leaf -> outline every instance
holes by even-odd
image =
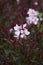
[[[42,17],[42,13],[38,13],[38,17],[41,18]]]

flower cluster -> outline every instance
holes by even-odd
[[[26,38],[28,34],[29,36],[30,32],[28,30],[27,28],[26,30],[26,26],[27,24],[20,25],[20,27],[17,23],[15,27],[14,25],[14,38],[15,36],[18,40],[20,36],[21,39],[22,38]],[[12,31],[12,29],[9,30]]]
[[[27,13],[29,16],[30,17],[26,17],[26,21],[29,25],[33,23],[34,24],[36,25],[38,23],[39,19],[37,16],[38,14],[38,12],[33,9],[29,9]]]
[[[33,10],[35,9],[29,9],[27,13],[29,16],[30,17],[26,17],[26,23],[25,24],[21,24],[21,25],[16,24],[16,26],[14,26],[14,30],[12,29],[10,29],[10,32],[14,31],[14,37],[18,39],[21,38],[25,38],[26,40],[27,36],[27,35],[31,34],[30,33],[26,27],[28,23],[29,25],[32,24],[36,25],[37,24],[39,20],[38,15],[39,14],[38,11]]]

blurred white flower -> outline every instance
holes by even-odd
[[[20,0],[16,0],[17,2],[18,5],[20,2]]]
[[[38,11],[34,11],[36,10],[30,8],[27,13],[28,14],[30,15],[28,16],[37,16],[38,15]]]
[[[34,2],[34,5],[38,5],[38,2]]]
[[[12,27],[9,31],[11,33],[13,31]]]
[[[29,9],[27,13],[27,14],[30,16],[26,17],[26,21],[29,25],[33,23],[34,24],[36,25],[37,24],[39,20],[37,16],[38,14],[38,12],[33,9]]]
[[[18,26],[17,23],[15,27],[14,25],[14,38],[15,36],[18,40],[20,36],[20,38],[25,38],[26,36],[30,34],[30,33],[26,28],[26,26],[27,24],[22,25]]]
[[[26,22],[30,25],[32,22],[32,18],[30,17],[26,17]]]

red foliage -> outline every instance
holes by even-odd
[[[1,24],[0,25],[0,30],[2,30],[3,31],[6,38],[9,38],[9,34],[7,28]]]
[[[36,47],[36,42],[32,41],[34,42],[31,42],[30,47],[31,49],[35,49]]]

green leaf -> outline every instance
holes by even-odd
[[[38,16],[39,18],[42,17],[42,13],[38,13]]]
[[[39,29],[40,25],[40,22],[38,22],[37,26]]]

